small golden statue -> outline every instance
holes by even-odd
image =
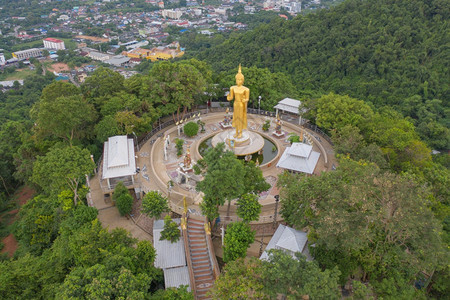
[[[276,133],[281,134],[281,130],[282,122],[279,115],[277,115],[276,125],[275,129]]]
[[[230,87],[230,91],[227,97],[227,100],[230,101],[234,99],[234,109],[233,116],[232,125],[236,130],[235,138],[241,138],[243,129],[247,129],[247,105],[249,98],[250,91],[247,87],[243,86],[244,80],[244,76],[241,71],[241,65],[239,65],[238,73],[235,75],[237,85]]]
[[[184,163],[184,168],[187,169],[191,167],[191,162],[192,164],[190,153],[190,148],[187,148],[186,154],[184,160],[183,165]]]

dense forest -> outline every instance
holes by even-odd
[[[192,55],[210,63],[216,72],[228,70],[240,63],[244,66],[254,66],[268,69],[273,72],[282,72],[290,76],[295,86],[302,91],[344,94],[372,103],[375,107],[390,106],[413,120],[421,137],[425,139],[430,146],[437,149],[448,149],[450,141],[449,137],[449,107],[448,100],[450,96],[449,33],[449,2],[444,0],[426,1],[393,0],[373,1],[350,0],[334,8],[296,17],[291,21],[286,21],[280,18],[275,19],[270,23],[244,33],[234,33],[222,41],[218,35],[210,40],[192,37],[185,41],[188,49],[193,49]]]
[[[126,79],[110,69],[100,67],[79,87],[70,83],[54,81],[54,75],[33,75],[0,96],[0,215],[15,208],[12,195],[22,185],[27,184],[36,190],[35,197],[21,208],[18,220],[12,226],[0,221],[0,238],[12,232],[20,245],[13,257],[0,256],[0,299],[98,298],[169,299],[192,299],[185,289],[163,291],[161,271],[153,267],[155,254],[151,243],[134,241],[123,229],[109,232],[101,227],[95,209],[86,206],[85,174],[94,168],[90,154],[98,159],[104,141],[110,136],[120,134],[143,136],[155,126],[162,116],[180,120],[185,112],[223,95],[223,88],[233,84],[238,63],[242,63],[246,86],[252,91],[249,107],[256,107],[258,95],[262,95],[261,108],[269,110],[283,97],[298,97],[310,111],[304,116],[331,135],[339,162],[336,171],[312,177],[285,174],[279,179],[281,214],[289,226],[308,231],[308,239],[316,245],[310,249],[316,260],[310,263],[275,252],[270,263],[252,259],[228,261],[212,294],[217,299],[242,298],[270,299],[281,293],[295,299],[307,293],[313,299],[336,299],[340,297],[339,287],[353,281],[354,299],[408,299],[443,298],[449,295],[448,247],[450,240],[450,179],[448,154],[431,155],[431,149],[449,149],[448,111],[449,62],[448,51],[448,3],[444,1],[361,1],[351,0],[333,9],[320,11],[288,21],[274,19],[248,32],[209,38],[189,32],[182,38],[191,37],[192,54],[206,60],[188,59],[146,65],[144,72]]]

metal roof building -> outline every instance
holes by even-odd
[[[175,243],[165,240],[160,240],[161,232],[164,227],[164,220],[155,220],[153,227],[153,244],[156,251],[155,267],[163,269],[164,274],[165,286],[166,288],[173,287],[178,287],[182,285],[188,286],[188,291],[190,291],[190,280],[185,251],[183,239],[181,238]],[[172,220],[178,224],[180,224],[180,219],[174,219]]]
[[[313,174],[320,156],[320,152],[312,151],[312,146],[307,144],[301,143],[292,143],[291,147],[287,147],[278,162],[276,167],[279,167],[296,172],[300,172],[309,174]]]
[[[267,260],[269,256],[268,255],[268,250],[273,249],[278,249],[290,254],[295,258],[295,253],[299,252],[306,256],[306,259],[309,261],[313,260],[310,254],[307,246],[308,242],[307,237],[307,233],[300,231],[294,229],[284,225],[280,224],[262,255],[261,255],[260,259],[263,260],[263,259]]]
[[[108,141],[104,143],[103,162],[102,179],[107,179],[108,187],[111,188],[110,178],[122,178],[131,176],[131,180],[134,184],[134,176],[136,173],[136,165],[133,139],[129,139],[124,135],[122,136],[115,136],[108,138]]]

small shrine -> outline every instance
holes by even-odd
[[[273,134],[273,135],[279,138],[285,136],[285,132],[282,131],[282,123],[281,119],[279,115],[278,114],[275,122],[276,126],[275,127],[275,131],[271,133]]]
[[[227,108],[226,111],[224,118],[224,121],[219,123],[223,129],[227,128],[231,128],[232,126],[232,118],[230,114],[229,108]]]

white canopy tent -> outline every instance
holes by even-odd
[[[129,139],[124,135],[122,136],[114,136],[109,138],[107,142],[104,143],[103,164],[102,179],[106,179],[108,184],[108,188],[111,189],[110,179],[116,178],[131,177],[132,184],[134,184],[134,176],[136,173],[136,165],[133,139]]]
[[[313,174],[319,158],[321,153],[312,151],[312,146],[307,144],[301,143],[292,143],[291,147],[287,147],[277,164],[277,167],[279,167],[293,171],[305,173],[309,174]]]

